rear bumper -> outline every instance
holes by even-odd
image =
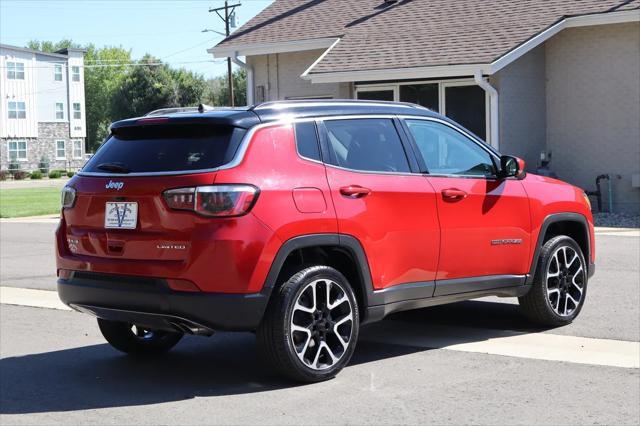
[[[210,334],[216,330],[252,331],[257,328],[263,316],[269,295],[265,293],[243,294],[231,294],[196,292],[179,292],[171,290],[163,279],[122,276],[81,272],[74,272],[69,279],[58,279],[57,286],[60,299],[75,310],[91,314],[104,319],[129,322],[160,329],[176,330],[198,334]]]

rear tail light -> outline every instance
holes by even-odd
[[[76,197],[76,191],[73,187],[66,186],[62,188],[61,193],[61,202],[62,208],[70,208],[74,205]]]
[[[254,204],[258,196],[259,192],[258,188],[251,185],[239,184],[232,184],[228,185],[215,185],[173,189],[165,191],[163,195],[169,207],[176,210],[186,210],[193,211],[205,216],[218,217],[227,217],[240,216],[248,213]]]

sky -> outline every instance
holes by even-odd
[[[203,75],[208,78],[226,74],[226,60],[216,59],[205,51],[222,40],[223,36],[210,32],[203,33],[204,28],[224,32],[224,23],[214,12],[208,13],[209,8],[224,6],[224,0],[0,0],[0,43],[24,47],[29,40],[54,41],[70,39],[81,44],[93,43],[97,46],[119,46],[132,51],[132,58],[137,59],[148,53],[178,68],[183,67]],[[236,10],[238,26],[242,25],[269,5],[274,0],[231,0],[229,4],[242,3]]]

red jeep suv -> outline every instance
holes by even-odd
[[[96,316],[101,332],[112,347],[133,355],[152,355],[171,349],[185,333],[208,336],[219,330],[256,331],[259,346],[271,366],[294,380],[313,382],[333,377],[351,360],[360,326],[395,312],[487,296],[518,297],[525,314],[542,325],[557,326],[569,323],[579,314],[585,299],[588,279],[594,272],[594,232],[588,199],[581,189],[556,180],[525,173],[523,160],[500,154],[451,120],[416,105],[365,101],[300,101],[265,103],[250,108],[162,113],[113,123],[110,136],[84,168],[63,188],[61,220],[56,234],[58,287],[60,299],[74,309]]]

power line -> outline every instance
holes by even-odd
[[[176,55],[190,50],[203,45],[207,43],[211,43],[217,39],[211,39],[203,42],[198,43],[194,45],[181,50],[175,52],[163,57],[163,60]]]
[[[97,68],[120,67],[133,66],[131,67],[140,66],[151,66],[174,65],[194,64],[205,63],[221,63],[225,61],[224,59],[220,59],[216,60],[209,60],[187,61],[173,62],[169,63],[159,62],[142,62],[120,63],[99,64],[77,65],[78,67],[83,68]],[[51,69],[51,66],[25,66],[25,69]],[[48,62],[51,64],[66,64],[66,62]],[[9,68],[6,66],[0,66],[0,69],[4,69]]]
[[[235,19],[235,9],[242,5],[239,3],[233,5],[229,5],[227,0],[225,0],[224,7],[212,8],[209,9],[209,12],[214,12],[222,19],[225,24],[225,29],[226,37],[230,36],[230,23],[231,19]],[[235,106],[234,95],[233,79],[231,58],[229,56],[227,59],[228,77],[228,88],[230,104],[231,107]],[[219,12],[224,9],[224,16]]]

